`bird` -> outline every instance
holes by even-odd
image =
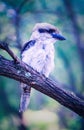
[[[53,25],[49,23],[36,23],[36,24],[33,29],[32,32],[30,39],[27,43],[25,43],[21,51],[21,59],[25,64],[30,66],[35,70],[41,74],[46,75],[44,76],[49,77],[49,75],[52,71],[54,67],[54,51],[55,53],[54,44],[57,40],[63,41],[64,40],[66,40],[64,36],[62,36],[62,34],[59,30],[58,28]],[[21,112],[25,112],[23,111],[27,110],[27,108],[30,102],[30,99],[31,87],[23,83],[21,83],[21,93],[20,106],[19,111]]]

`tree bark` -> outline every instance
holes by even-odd
[[[28,67],[23,66],[23,63],[19,63],[5,59],[4,57],[0,56],[0,75],[15,79],[16,80],[24,83],[29,85],[35,89],[41,92],[42,93],[43,93],[59,102],[61,104],[65,106],[73,111],[79,115],[83,117],[84,117],[84,103],[83,99],[81,99],[78,97],[73,93],[69,91],[67,91],[63,89],[62,88],[62,84],[58,83],[57,81],[53,81],[40,74],[31,68],[32,67],[26,66]]]

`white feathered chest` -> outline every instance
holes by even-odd
[[[47,42],[43,42],[39,41],[35,42],[34,41],[30,41],[30,43],[28,42],[25,47],[22,53],[22,61],[24,62],[39,72],[43,74],[47,77],[48,77],[54,66],[54,47],[52,43],[49,43],[49,41]],[[27,45],[28,43],[28,47]],[[30,44],[32,45],[29,45]]]

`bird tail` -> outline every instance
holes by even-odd
[[[21,83],[21,92],[20,105],[19,112],[22,112],[26,110],[30,102],[30,99],[31,87],[23,83]]]

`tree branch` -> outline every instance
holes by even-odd
[[[20,62],[16,62],[8,60],[1,56],[0,57],[0,75],[15,79],[16,80],[24,83],[31,86],[32,87],[37,90],[41,92],[42,93],[43,93],[59,102],[61,104],[65,106],[75,112],[79,115],[83,117],[84,117],[84,101],[78,97],[73,93],[65,90],[63,89],[62,88],[62,84],[58,83],[57,81],[55,82],[44,76],[40,74],[34,70],[30,67],[25,65],[22,61],[18,60]],[[3,47],[0,46],[2,49]],[[16,57],[15,55],[14,57]],[[16,59],[17,61],[17,58]]]

